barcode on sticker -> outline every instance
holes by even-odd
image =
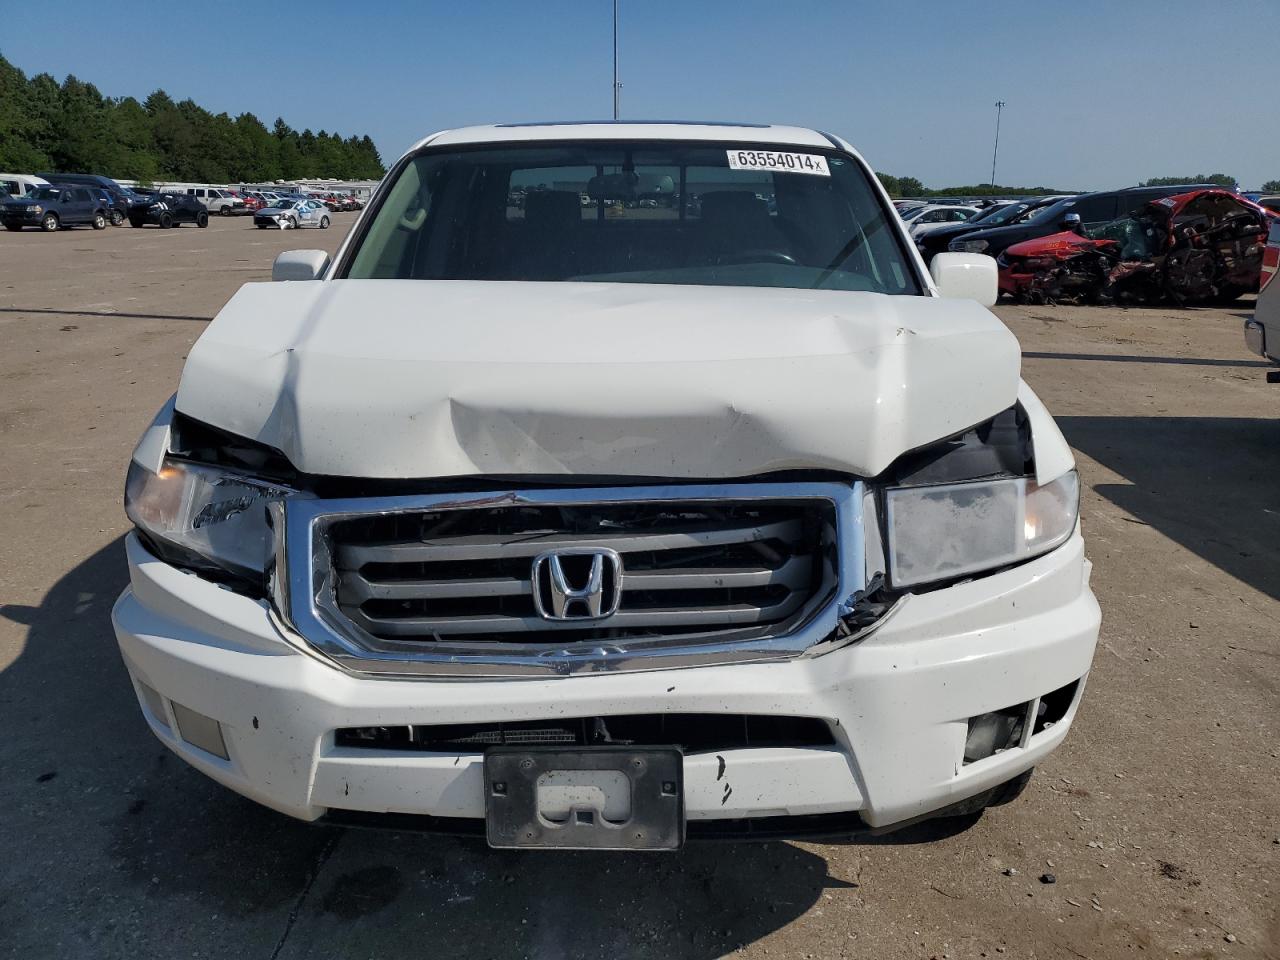
[[[822,155],[774,151],[748,150],[726,150],[729,168],[735,170],[762,170],[830,176],[826,158]]]

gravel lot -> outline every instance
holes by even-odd
[[[126,580],[121,540],[128,526],[119,505],[126,459],[143,426],[175,387],[185,352],[241,282],[268,279],[271,258],[284,248],[337,245],[355,215],[339,214],[328,232],[256,231],[246,219],[213,219],[209,228],[0,233],[0,730],[0,955],[27,958],[717,957],[741,949],[747,956],[906,958],[1280,957],[1280,391],[1244,349],[1240,324],[1251,303],[1224,310],[999,307],[1026,350],[1025,375],[1056,415],[1079,457],[1093,582],[1104,611],[1103,635],[1082,712],[1068,744],[1043,766],[1022,798],[977,820],[848,845],[696,845],[675,856],[492,853],[482,843],[314,828],[260,809],[193,773],[152,738],[139,715],[110,631],[108,610]]]

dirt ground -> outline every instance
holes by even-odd
[[[336,247],[354,215],[337,215],[329,232],[255,231],[247,221],[214,219],[209,229],[0,234],[0,822],[0,955],[30,958],[348,958],[457,957],[714,958],[737,951],[755,958],[1280,958],[1280,392],[1242,345],[1241,320],[1250,303],[1226,310],[999,307],[1025,348],[1025,375],[1059,419],[1081,462],[1087,542],[1104,617],[1102,638],[1081,715],[1066,745],[1040,768],[1024,797],[973,822],[927,827],[861,844],[692,845],[678,855],[520,854],[490,852],[481,842],[315,828],[253,806],[188,769],[150,736],[138,712],[109,628],[108,609],[126,581],[120,496],[127,457],[143,426],[174,389],[188,347],[241,282],[266,279],[275,252],[301,246]]]

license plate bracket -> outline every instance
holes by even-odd
[[[535,848],[626,850],[676,850],[684,843],[685,827],[682,751],[677,747],[651,747],[597,746],[576,748],[501,746],[488,748],[484,760],[486,835],[491,848]]]

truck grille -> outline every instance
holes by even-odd
[[[682,636],[695,642],[723,640],[730,631],[782,632],[799,623],[834,591],[837,580],[835,505],[827,499],[611,500],[603,502],[480,504],[334,519],[327,529],[329,609],[379,646],[429,644],[536,644]],[[574,553],[584,551],[616,552],[620,577],[602,584],[604,617],[550,620],[534,591],[547,589],[544,575],[534,575],[535,559],[549,553],[564,554],[566,568],[591,559]],[[581,563],[573,576],[587,576]]]

